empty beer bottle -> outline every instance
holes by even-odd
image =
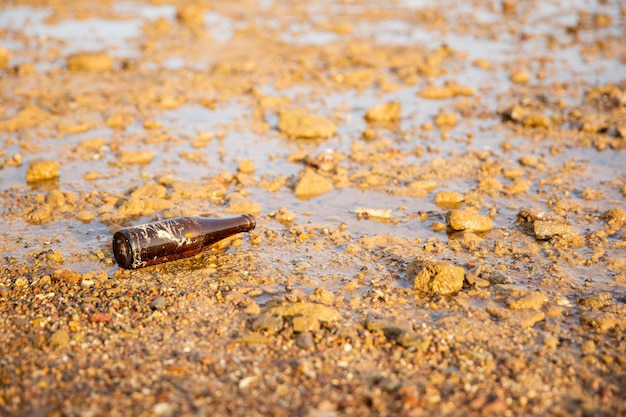
[[[256,225],[255,219],[252,215],[247,214],[237,217],[221,219],[190,216],[174,218],[121,229],[114,234],[113,241],[113,251],[116,261],[122,268],[135,269],[196,255],[215,242],[241,232],[246,232],[254,229]]]

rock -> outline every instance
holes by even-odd
[[[284,110],[279,113],[279,118],[278,129],[289,137],[292,138],[311,139],[320,138],[324,139],[332,137],[335,133],[337,126],[331,121],[321,116],[308,114],[305,110]]]
[[[529,82],[530,80],[530,76],[526,71],[522,70],[515,70],[510,73],[509,77],[512,82],[518,84],[525,84]]]
[[[81,274],[75,271],[63,269],[59,269],[53,272],[52,277],[53,281],[58,281],[70,283],[72,284],[80,282],[81,278],[82,278]]]
[[[176,13],[176,18],[181,24],[190,28],[196,28],[200,27],[204,25],[204,16],[206,11],[201,5],[196,2],[192,2],[179,6]]]
[[[460,96],[470,96],[474,94],[474,92],[472,88],[468,86],[464,86],[457,83],[453,81],[448,81],[443,87],[437,86],[431,86],[427,87],[419,92],[418,95],[423,98],[430,99],[446,99],[455,97]]]
[[[578,304],[584,307],[587,307],[593,310],[597,310],[614,303],[614,300],[611,294],[607,292],[603,292],[595,294],[590,296],[582,298],[578,300]]]
[[[531,223],[533,227],[533,231],[536,238],[540,240],[550,240],[555,237],[559,236],[571,239],[580,238],[580,235],[573,229],[568,221],[558,216],[533,209],[521,209],[517,217],[520,221]]]
[[[458,114],[454,113],[450,113],[440,112],[434,119],[434,124],[441,128],[447,128],[456,127],[458,120]]]
[[[68,346],[70,342],[70,336],[67,330],[61,329],[54,332],[49,338],[48,343],[51,347],[61,347]]]
[[[121,129],[121,130],[125,129],[128,125],[132,124],[134,120],[132,116],[122,113],[115,113],[107,118],[106,123],[110,128],[115,129]]]
[[[284,323],[283,319],[281,315],[276,313],[263,313],[252,322],[251,327],[253,331],[267,331],[273,333],[278,333],[283,329]]]
[[[253,174],[256,168],[254,162],[248,159],[245,159],[240,162],[238,166],[237,171],[244,174]]]
[[[601,332],[606,332],[619,325],[622,327],[626,327],[626,318],[619,318],[616,314],[612,313],[597,311],[589,311],[581,314],[580,321],[582,325],[589,327],[594,328]]]
[[[454,209],[459,208],[464,200],[464,196],[460,193],[447,191],[441,191],[436,194],[434,198],[434,203],[441,208],[445,208],[449,209],[454,208]]]
[[[602,217],[604,218],[606,230],[609,235],[616,233],[623,228],[626,224],[626,210],[618,207],[615,207],[610,209],[603,213]]]
[[[44,224],[50,220],[54,212],[53,207],[49,204],[41,204],[32,211],[25,216],[26,221],[32,224]]]
[[[379,104],[372,107],[368,110],[364,117],[366,121],[371,122],[389,122],[396,121],[400,120],[401,116],[401,111],[402,107],[399,102],[386,102],[388,103]]]
[[[538,322],[545,320],[545,312],[534,310],[511,310],[495,305],[488,305],[485,310],[493,317],[497,319],[504,319],[525,327],[532,327]]]
[[[0,120],[0,130],[12,131],[38,126],[44,122],[54,118],[48,111],[35,105],[27,104],[14,116],[7,120]]]
[[[393,213],[391,209],[380,209],[364,207],[356,207],[355,212],[358,218],[363,218],[367,219],[371,217],[371,218],[384,219],[390,219]]]
[[[467,230],[465,231],[480,232],[486,232],[493,229],[494,226],[492,221],[489,217],[478,214],[475,210],[469,209],[460,210],[456,209],[450,211],[447,215],[446,219],[449,227],[453,230],[458,231]]]
[[[225,211],[231,214],[249,214],[258,215],[262,212],[261,204],[246,197],[239,195],[234,195],[229,198],[229,204]]]
[[[536,238],[540,240],[550,240],[556,236],[566,237],[566,238],[578,236],[578,233],[569,225],[567,221],[541,220],[533,222],[533,230]]]
[[[112,70],[114,62],[110,56],[104,53],[78,53],[67,57],[67,63],[68,69],[74,71],[89,71],[102,72]]]
[[[368,331],[382,331],[388,339],[393,340],[401,346],[408,348],[409,347],[415,347],[422,352],[426,352],[430,345],[430,340],[413,330],[410,324],[402,322],[396,319],[382,318],[377,318],[371,315],[369,315],[366,320],[364,326]]]
[[[295,341],[296,345],[302,349],[307,350],[312,349],[315,345],[312,334],[311,332],[303,332],[299,334],[296,337]]]
[[[266,306],[266,310],[263,315],[276,316],[283,318],[292,318],[293,330],[297,332],[314,331],[319,329],[322,323],[328,324],[333,323],[341,319],[339,312],[334,308],[317,303],[303,301],[305,302],[284,302]]]
[[[47,160],[35,160],[30,163],[26,171],[25,177],[27,183],[33,183],[58,178],[59,176],[60,165],[57,161]]]
[[[154,152],[146,150],[140,150],[136,151],[121,151],[119,155],[119,163],[122,165],[128,165],[132,164],[143,165],[150,163],[155,156]]]
[[[160,310],[165,307],[166,302],[166,298],[162,296],[157,296],[151,301],[149,305],[152,310]]]
[[[2,70],[6,69],[10,60],[12,55],[11,52],[6,49],[2,47],[0,47],[0,70]]]
[[[511,309],[515,310],[526,309],[531,309],[538,310],[545,305],[547,301],[547,297],[540,292],[536,291],[529,294],[523,295],[520,297],[514,297],[507,300],[507,306]]]
[[[465,275],[464,269],[449,263],[440,261],[427,261],[416,259],[407,266],[406,275],[406,279],[413,282],[413,288],[429,295],[436,295],[434,294],[446,295],[461,291]]]
[[[289,224],[293,222],[297,217],[295,213],[291,211],[290,211],[285,207],[280,207],[278,211],[275,215],[275,219],[279,222],[285,224]]]
[[[308,199],[334,190],[334,188],[331,180],[319,174],[314,170],[310,168],[305,168],[304,173],[297,185],[294,191],[296,197],[300,199]]]
[[[82,210],[78,212],[77,212],[75,216],[76,218],[77,219],[84,223],[88,223],[94,220],[96,216],[95,212],[91,210]]]
[[[296,332],[305,332],[316,331],[320,329],[320,324],[319,320],[315,317],[311,315],[305,315],[303,316],[297,316],[293,317],[292,321],[293,331]]]

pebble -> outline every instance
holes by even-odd
[[[48,343],[51,347],[63,347],[69,345],[70,341],[70,336],[68,331],[64,329],[59,329],[53,333],[49,338]]]
[[[31,183],[54,179],[59,177],[60,164],[56,161],[50,160],[35,160],[30,163],[26,171],[26,182]]]
[[[474,209],[455,209],[448,212],[446,219],[449,227],[453,230],[458,231],[463,231],[463,230],[475,232],[486,232],[492,230],[494,226],[493,222],[489,217],[478,214]]]
[[[331,121],[321,116],[308,114],[305,110],[284,110],[279,113],[279,118],[278,129],[289,137],[292,138],[311,139],[320,138],[324,139],[332,137],[335,133],[337,126]]]
[[[440,112],[434,119],[434,124],[441,128],[449,128],[453,127],[457,125],[459,116],[455,113]]]
[[[108,71],[113,68],[114,61],[110,56],[104,53],[78,53],[67,57],[67,63],[68,69],[74,71],[90,71],[99,72]]]
[[[267,313],[263,313],[252,322],[251,327],[253,331],[267,331],[272,333],[276,333],[280,332],[283,328],[284,324],[284,320],[280,314]]]
[[[413,288],[427,295],[447,295],[452,294],[461,290],[464,282],[465,272],[463,268],[446,262],[438,261],[426,261],[415,259],[407,266],[406,273],[406,277],[412,284]]]
[[[6,69],[10,60],[12,55],[10,51],[3,47],[0,47],[0,69],[2,70]]]
[[[157,296],[149,303],[149,307],[153,310],[160,310],[164,308],[166,304],[167,299],[163,296]]]
[[[313,348],[314,348],[315,344],[313,338],[313,336],[311,332],[306,331],[301,333],[300,333],[296,336],[295,341],[296,345],[302,349],[305,350],[309,350]]]
[[[593,310],[597,310],[614,303],[614,300],[611,293],[606,292],[602,292],[586,297],[584,297],[578,300],[578,305],[589,308]]]
[[[128,165],[132,164],[143,165],[150,163],[155,156],[154,152],[146,150],[140,150],[136,151],[121,151],[119,155],[119,163],[123,165]]]
[[[333,191],[334,187],[330,179],[319,174],[311,168],[305,168],[304,173],[294,190],[295,196],[300,199],[308,199],[314,197]]]
[[[244,174],[253,174],[256,168],[254,162],[248,159],[245,159],[240,162],[238,166],[237,171]]]
[[[440,191],[435,195],[434,199],[434,203],[441,208],[445,208],[449,209],[453,208],[455,209],[460,207],[464,200],[464,196],[460,193],[448,191]]]
[[[399,102],[394,101],[376,105],[370,108],[367,112],[364,117],[366,121],[371,122],[389,122],[396,121],[400,120],[402,107]]]
[[[544,306],[547,302],[547,297],[543,294],[539,292],[532,292],[532,293],[524,295],[520,297],[513,297],[507,300],[507,304],[508,308],[515,310],[526,309],[532,309],[537,310]]]

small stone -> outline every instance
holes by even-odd
[[[320,321],[315,317],[311,315],[305,315],[301,316],[297,316],[293,317],[292,321],[293,331],[296,332],[305,332],[316,331],[320,329]]]
[[[455,209],[460,207],[464,200],[464,196],[460,193],[448,191],[441,191],[436,194],[434,198],[434,203],[441,208],[445,208],[449,209],[453,208]]]
[[[320,138],[324,139],[332,137],[335,133],[337,126],[331,121],[321,116],[308,114],[305,110],[284,110],[279,113],[279,120],[278,129],[291,138],[311,139]]]
[[[68,270],[64,269],[60,269],[53,272],[52,277],[53,281],[58,281],[72,283],[72,284],[80,282],[81,278],[82,278],[81,274],[75,271]]]
[[[110,56],[104,53],[78,53],[67,58],[67,64],[69,70],[76,71],[81,71],[79,70],[99,72],[108,71],[113,68],[114,61]]]
[[[302,177],[296,186],[294,192],[296,197],[300,199],[308,199],[334,190],[334,188],[331,180],[319,174],[310,168],[306,168]]]
[[[524,295],[520,297],[516,298],[512,298],[507,301],[507,306],[511,309],[515,310],[526,309],[532,309],[537,310],[544,306],[547,301],[547,297],[543,294],[537,291],[530,294]]]
[[[96,216],[96,212],[89,210],[82,210],[78,212],[77,212],[75,216],[76,218],[77,219],[84,223],[88,223],[94,220]]]
[[[582,325],[589,327],[594,328],[601,332],[606,332],[619,325],[623,327],[626,325],[626,318],[620,319],[616,314],[612,313],[597,311],[589,311],[581,314],[580,321]]]
[[[304,350],[308,350],[312,349],[315,345],[312,333],[307,331],[308,332],[303,332],[298,334],[296,337],[295,342],[297,346]]]
[[[566,221],[538,220],[533,223],[533,230],[536,238],[540,240],[550,240],[556,236],[567,237],[574,237],[579,235]]]
[[[30,223],[35,224],[43,224],[49,221],[53,214],[53,207],[48,204],[42,204],[35,209],[26,216],[26,220]]]
[[[258,317],[252,322],[251,327],[253,331],[267,331],[273,333],[277,333],[283,329],[284,323],[282,316],[279,314],[269,314],[265,313],[267,314],[262,314]]]
[[[285,207],[280,207],[278,211],[275,216],[275,219],[279,222],[284,224],[288,224],[293,222],[296,218],[297,217],[295,213],[291,211],[290,211]]]
[[[238,168],[237,167],[238,172],[245,174],[253,174],[256,168],[255,165],[251,160],[245,159],[239,163]]]
[[[386,102],[388,103],[379,104],[372,107],[367,112],[364,117],[366,121],[371,122],[389,122],[396,121],[400,120],[401,116],[401,111],[402,107],[399,102]]]
[[[70,336],[68,331],[64,329],[61,329],[54,332],[49,338],[48,342],[51,347],[61,347],[68,346],[70,342]]]
[[[536,156],[532,155],[525,155],[521,157],[520,157],[519,161],[522,166],[529,167],[534,167],[538,165],[539,161],[539,160]]]
[[[90,317],[90,322],[95,323],[107,323],[111,321],[112,320],[112,316],[110,314],[102,312],[94,312]]]
[[[140,165],[144,165],[150,163],[155,156],[154,152],[146,150],[139,150],[137,151],[121,151],[119,155],[119,160],[120,164],[125,165],[135,164]]]
[[[157,296],[151,301],[149,305],[152,310],[160,310],[164,308],[166,304],[166,298],[163,296]]]
[[[312,299],[322,302],[324,304],[328,305],[332,304],[335,299],[335,294],[332,292],[320,287],[316,288],[311,296]]]
[[[459,116],[454,113],[450,113],[440,112],[434,119],[434,124],[441,128],[449,128],[453,127],[457,125]]]
[[[7,48],[0,47],[0,70],[2,70],[6,69],[10,60],[12,55],[11,52],[6,49]]]
[[[451,210],[447,215],[447,222],[449,227],[454,230],[459,231],[465,230],[475,232],[486,232],[492,230],[494,226],[492,221],[489,217],[478,214],[475,210],[469,209],[465,209],[463,210]]]
[[[444,295],[452,294],[462,289],[465,273],[463,268],[446,262],[438,261],[425,261],[416,259],[407,266],[406,275],[406,279],[413,282],[413,288],[429,295],[439,294]]]
[[[106,123],[110,128],[115,129],[121,129],[121,130],[125,129],[128,125],[132,124],[134,120],[132,116],[126,114],[120,113],[115,113],[107,118]]]
[[[614,303],[614,300],[611,293],[606,292],[602,292],[586,297],[582,298],[578,300],[578,304],[584,307],[587,307],[593,310],[597,310]]]
[[[514,83],[519,84],[525,84],[529,82],[530,80],[530,76],[526,71],[522,70],[516,70],[512,72],[511,72],[509,76],[510,80]]]
[[[291,317],[295,319],[297,317],[307,317],[325,323],[332,323],[338,321],[342,317],[336,309],[319,303],[309,302],[295,302],[293,303],[285,302],[280,304],[266,307],[266,314],[275,315],[279,315],[283,317]],[[306,324],[304,321],[302,324]]]
[[[26,182],[31,183],[48,180],[54,179],[59,177],[60,166],[58,162],[50,160],[37,160],[31,162],[28,167],[26,171]]]

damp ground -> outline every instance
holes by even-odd
[[[120,415],[198,416],[209,415],[618,415],[625,412],[626,366],[623,336],[626,325],[626,162],[626,9],[617,1],[509,1],[468,4],[423,1],[251,2],[212,3],[158,0],[45,5],[24,0],[0,9],[0,305],[3,334],[0,364],[0,410],[7,415],[59,416]],[[246,213],[256,216],[257,229],[225,240],[192,258],[134,271],[118,269],[111,253],[111,235],[121,227],[185,215],[227,217]]]

